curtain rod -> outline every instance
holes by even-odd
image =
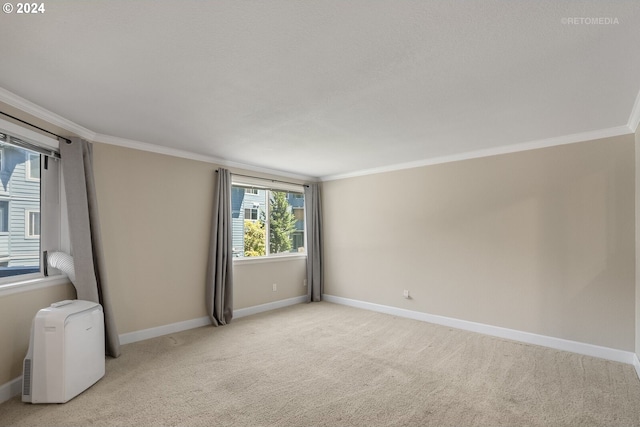
[[[257,179],[261,179],[266,181],[283,183],[285,184],[296,185],[300,185],[304,187],[309,187],[309,185],[305,184],[294,183],[292,182],[278,180],[265,178],[258,177],[247,175],[232,173],[232,175],[249,178]],[[214,172],[218,173],[218,169]]]
[[[8,114],[1,111],[0,110],[0,114],[9,117],[22,123],[42,131],[66,141],[69,145],[72,141],[69,139],[61,136],[35,125]]]

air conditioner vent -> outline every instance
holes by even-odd
[[[30,396],[31,392],[31,359],[26,358],[25,360],[24,358],[23,373],[23,395],[28,396]]]

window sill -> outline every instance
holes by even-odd
[[[233,265],[253,264],[264,263],[281,262],[299,260],[306,260],[308,254],[304,253],[305,254],[281,255],[270,256],[256,257],[251,257],[233,258]]]
[[[70,283],[70,281],[66,275],[54,275],[56,276],[40,277],[3,284],[0,284],[0,297],[23,292],[31,291],[48,287],[61,285]]]

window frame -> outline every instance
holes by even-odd
[[[41,154],[40,161],[40,210],[40,247],[38,255],[40,267],[38,272],[4,277],[0,278],[0,297],[69,283],[68,277],[61,273],[52,274],[45,276],[42,260],[43,250],[53,250],[54,248],[70,253],[70,240],[68,234],[68,228],[63,225],[68,219],[66,205],[64,198],[64,186],[59,161],[49,156],[49,169],[45,171],[42,166],[44,160]],[[57,140],[0,118],[0,133],[7,135],[7,143],[11,144],[10,137],[15,138],[38,147],[42,147],[43,151],[57,152],[59,144]],[[4,169],[4,156],[2,156],[2,168]],[[25,178],[28,177],[25,170]]]
[[[267,207],[265,215],[269,215],[268,205],[269,191],[274,191],[298,194],[305,198],[303,184],[293,184],[278,182],[266,179],[242,176],[234,176],[232,173],[232,187],[240,187],[246,190],[263,190],[267,191],[267,195],[265,196]],[[262,256],[244,257],[246,256],[236,257],[232,258],[234,264],[255,263],[260,263],[276,261],[282,261],[294,259],[307,259],[307,234],[306,211],[306,204],[305,202],[303,208],[304,225],[304,242],[305,252],[291,252],[274,254],[268,253],[269,249],[269,226],[268,221],[265,225],[266,240],[265,243],[267,254]],[[249,193],[254,195],[257,193]]]

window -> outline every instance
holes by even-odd
[[[252,208],[245,208],[245,214],[244,219],[247,220],[258,220],[258,211],[259,211],[258,207],[254,207]]]
[[[27,210],[25,213],[25,223],[26,221],[25,230],[25,237],[31,239],[40,237],[40,212]]]
[[[282,184],[284,188],[270,188],[266,186],[256,189],[255,183],[235,182],[232,187],[232,217],[233,239],[233,256],[239,258],[258,257],[282,255],[296,253],[305,253],[304,198],[302,186]],[[271,182],[265,183],[271,185]],[[240,212],[244,213],[243,217]]]
[[[0,200],[0,233],[4,233],[8,232],[8,227],[9,221],[8,223],[9,213],[9,202],[6,200]]]
[[[60,203],[60,186],[59,163],[55,158],[49,157],[46,163],[41,161],[43,154],[37,151],[50,152],[55,146],[55,141],[9,123],[0,120],[0,149],[2,166],[0,176],[0,290],[6,285],[14,286],[24,281],[44,277],[42,265],[42,252],[68,248],[68,243],[62,244],[60,236],[60,226],[63,213]]]
[[[39,181],[41,173],[40,172],[40,154],[36,153],[32,153],[26,152],[27,159],[26,160],[26,179],[28,180]]]

